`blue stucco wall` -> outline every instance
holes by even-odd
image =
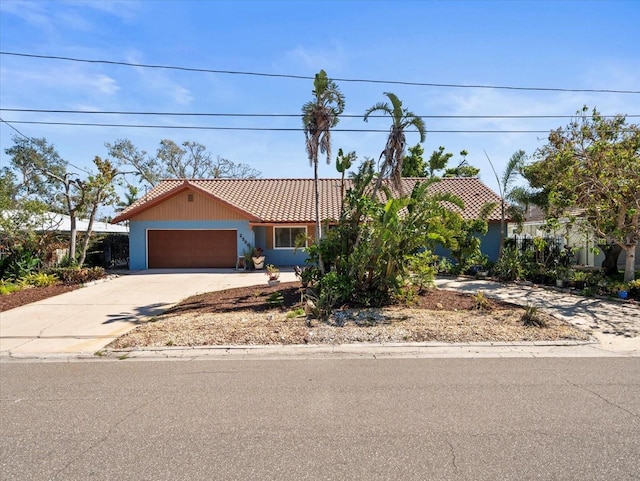
[[[481,245],[481,249],[482,253],[488,255],[489,261],[493,262],[497,261],[499,253],[500,239],[500,222],[491,222],[489,226],[487,234],[482,238]]]
[[[481,242],[480,249],[482,253],[488,256],[488,260],[492,262],[497,261],[499,253],[500,235],[500,222],[493,222],[489,224],[487,234],[481,237]],[[451,259],[451,255],[449,250],[439,246],[433,251],[437,255]]]
[[[267,229],[264,227],[257,226],[254,227],[255,239],[255,245],[262,248],[266,257],[265,264],[272,264],[279,267],[299,265],[300,266],[304,265],[307,255],[302,249],[298,249],[296,253],[293,249],[266,249],[267,241],[266,235]]]
[[[236,230],[238,234],[237,249],[237,256],[241,256],[246,246],[239,237],[241,233],[247,241],[254,245],[254,240],[253,233],[247,221],[131,221],[129,226],[130,228],[129,240],[130,250],[130,269],[134,270],[147,269],[147,249],[146,233],[147,229],[229,229]]]

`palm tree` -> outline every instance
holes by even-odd
[[[310,163],[314,168],[315,211],[316,215],[316,243],[321,238],[319,206],[318,173],[318,157],[320,153],[326,154],[326,162],[330,164],[331,150],[331,136],[330,129],[336,126],[339,121],[339,116],[344,110],[345,102],[344,97],[336,83],[328,78],[325,71],[321,70],[315,77],[313,94],[314,100],[305,103],[302,108],[302,118],[306,144],[306,149]]]
[[[402,103],[395,94],[388,92],[384,92],[391,103],[391,105],[387,102],[379,102],[367,110],[364,115],[364,121],[367,122],[369,117],[372,113],[379,111],[392,117],[392,123],[386,145],[380,156],[383,161],[380,166],[380,170],[377,182],[371,197],[375,198],[379,189],[383,178],[390,176],[396,188],[401,192],[401,176],[406,143],[405,129],[410,126],[414,126],[417,130],[420,136],[420,143],[424,142],[426,135],[426,128],[422,118],[402,107]]]
[[[508,210],[511,217],[516,217],[520,214],[518,206],[512,205],[507,207],[506,200],[512,200],[521,203],[526,202],[527,194],[522,187],[513,187],[513,183],[522,170],[526,160],[526,153],[522,150],[517,150],[510,158],[500,179],[491,161],[485,150],[486,156],[497,180],[501,201],[501,224],[500,235],[499,258],[501,258],[503,253],[506,235],[506,215]]]

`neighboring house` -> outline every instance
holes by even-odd
[[[25,221],[29,228],[39,232],[53,231],[63,233],[69,233],[71,229],[71,221],[69,215],[62,214],[51,212],[45,212],[41,214],[35,214]],[[111,223],[94,221],[92,228],[92,233],[119,234],[127,234],[129,230],[127,226],[115,225]],[[76,229],[79,234],[85,233],[88,230],[89,220],[83,219],[76,219]],[[0,215],[5,216],[7,219],[20,211],[1,211]]]
[[[130,237],[130,269],[170,268],[235,267],[243,253],[254,247],[261,247],[266,257],[266,263],[283,266],[304,264],[305,252],[295,250],[294,240],[301,233],[313,239],[315,227],[314,181],[310,179],[177,179],[162,181],[143,197],[120,213],[112,222],[129,221]],[[500,197],[476,178],[447,178],[432,185],[429,192],[449,192],[462,198],[466,206],[462,213],[465,218],[476,218],[485,202],[500,202]],[[341,205],[341,179],[319,179],[321,220],[339,219]],[[500,233],[500,210],[497,206],[490,218],[489,232],[484,236],[481,249],[493,260],[497,259]],[[405,192],[410,192],[416,182],[424,179],[403,179]],[[346,188],[350,188],[350,181],[346,180]]]
[[[576,250],[575,261],[577,265],[601,267],[604,255],[598,247],[595,237],[591,228],[586,224],[586,220],[580,217],[584,210],[574,208],[569,210],[566,216],[559,219],[557,227],[549,231],[544,210],[539,207],[530,205],[524,215],[525,220],[521,228],[516,223],[510,223],[508,229],[509,237],[514,237],[518,235],[530,237],[553,237],[559,244],[566,245]],[[618,266],[624,270],[625,254],[623,250],[618,259]],[[636,268],[640,270],[640,256],[636,255]]]

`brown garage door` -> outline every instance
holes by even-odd
[[[237,248],[237,235],[235,230],[148,230],[148,268],[211,268],[234,267],[236,262]]]

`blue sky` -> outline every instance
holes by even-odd
[[[426,83],[640,91],[640,2],[600,1],[529,2],[333,1],[328,2],[116,1],[33,1],[3,0],[0,4],[0,51],[29,54],[237,71],[312,76],[322,68],[333,78],[387,80]],[[312,80],[187,72],[1,55],[0,60],[0,109],[37,109],[208,113],[299,114],[302,104],[311,99]],[[300,128],[300,118],[177,117],[32,113],[1,111],[0,116],[27,136],[47,138],[70,163],[87,168],[95,155],[107,156],[104,144],[126,137],[143,150],[154,152],[162,138],[199,141],[215,155],[251,165],[267,177],[312,177],[301,132],[76,127],[11,123],[22,120],[230,127]],[[417,115],[572,115],[585,104],[606,114],[640,115],[640,94],[565,92],[436,87],[346,82],[338,82],[347,99],[345,114],[360,115],[374,103],[385,100],[383,91],[392,91]],[[495,190],[496,182],[483,152],[487,152],[500,172],[513,152],[521,148],[530,154],[545,143],[545,133],[440,133],[436,130],[549,130],[567,124],[570,119],[426,119],[427,137],[424,147],[426,156],[441,145],[455,154],[466,148],[469,162],[481,168],[480,177]],[[376,158],[384,147],[385,133],[334,132],[333,147]],[[373,119],[366,125],[361,118],[343,118],[338,129],[388,128],[389,119]],[[4,123],[0,124],[0,164],[9,163],[4,150],[12,145],[14,131]],[[321,177],[337,177],[334,165],[321,164]],[[417,134],[408,133],[409,146],[418,142]]]

